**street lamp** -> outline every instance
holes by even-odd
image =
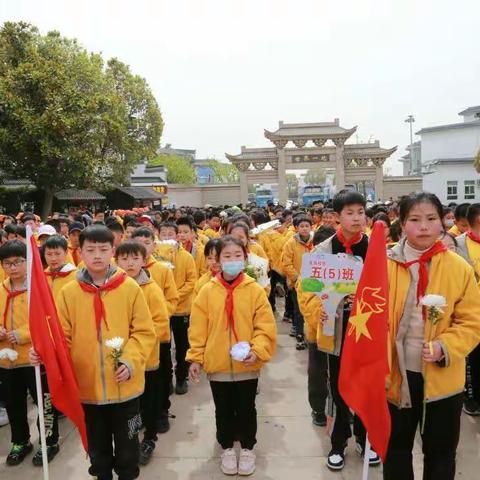
[[[413,169],[413,124],[415,121],[413,115],[409,115],[405,121],[405,123],[409,123],[410,125],[410,172],[408,173],[411,173]]]

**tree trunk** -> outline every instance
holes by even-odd
[[[45,192],[44,196],[44,200],[42,210],[41,216],[43,221],[45,221],[52,211],[54,192],[52,188],[47,186],[44,191]]]

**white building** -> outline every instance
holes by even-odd
[[[463,117],[463,122],[425,128],[416,133],[421,136],[421,157],[423,180],[423,190],[435,193],[445,205],[451,202],[461,203],[466,202],[480,202],[480,175],[476,172],[473,162],[480,149],[480,106],[468,108],[458,114]]]

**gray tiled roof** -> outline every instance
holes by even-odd
[[[90,190],[67,189],[55,192],[55,197],[59,200],[65,201],[68,200],[74,200],[97,201],[104,200],[107,198],[96,191]]]

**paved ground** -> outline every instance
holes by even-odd
[[[353,441],[351,441],[344,471],[340,473],[330,473],[325,466],[325,457],[329,450],[329,440],[323,429],[312,425],[306,394],[306,377],[307,353],[295,351],[293,339],[287,336],[288,326],[280,324],[279,346],[276,358],[264,371],[260,383],[261,391],[257,402],[259,426],[257,452],[257,471],[251,478],[262,480],[322,480],[327,479],[348,480],[361,478],[361,461],[353,450]],[[172,430],[160,438],[151,463],[141,471],[141,478],[147,480],[214,480],[227,478],[219,470],[219,449],[215,442],[214,409],[207,381],[203,378],[200,384],[192,386],[189,394],[183,397],[173,396],[171,413],[178,417],[172,420]],[[73,480],[88,479],[87,469],[88,464],[81,449],[78,436],[67,419],[61,421],[61,451],[51,465],[50,479]],[[479,478],[480,464],[480,421],[463,416],[461,442],[458,454],[458,478],[469,480]],[[0,478],[7,480],[37,480],[41,478],[41,469],[31,466],[31,459],[27,458],[22,466],[7,468],[1,459]],[[0,431],[0,459],[4,458],[9,450],[9,428],[4,426]],[[417,443],[416,450],[417,478],[421,478],[421,451]],[[381,480],[381,467],[371,470],[370,480]],[[33,425],[34,413],[32,409],[32,424],[33,440],[37,442],[36,429]]]

